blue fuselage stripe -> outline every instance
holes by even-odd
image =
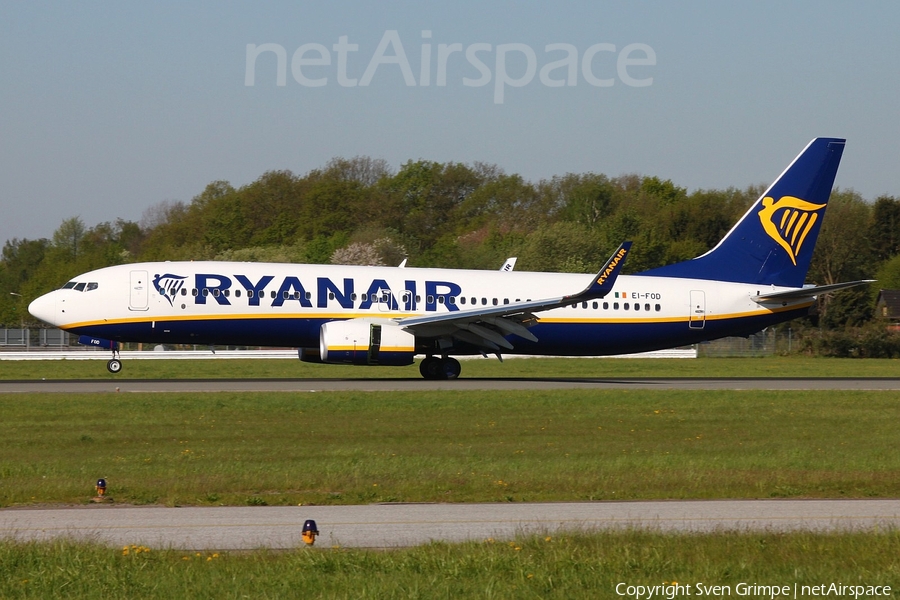
[[[808,314],[807,307],[796,310],[727,319],[707,320],[701,328],[691,328],[687,321],[665,322],[540,322],[529,330],[540,340],[535,343],[511,335],[506,337],[515,345],[510,354],[540,354],[579,356],[640,352],[691,344],[733,335],[748,335],[769,326]],[[120,341],[140,340],[146,343],[216,345],[234,345],[318,348],[320,325],[335,319],[309,318],[283,319],[250,318],[213,319],[93,324],[69,329],[72,333]]]

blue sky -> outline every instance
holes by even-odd
[[[723,3],[685,0],[678,2],[327,2],[4,2],[0,9],[0,239],[49,237],[64,219],[79,215],[88,226],[118,218],[139,221],[144,210],[162,201],[189,200],[215,179],[243,186],[269,170],[288,169],[301,175],[337,156],[367,155],[385,159],[396,168],[409,159],[493,163],[533,181],[568,172],[637,173],[668,178],[690,190],[769,183],[814,136],[849,138],[836,184],[872,200],[880,194],[900,195],[898,160],[900,77],[900,4],[883,2],[769,1]],[[575,85],[549,87],[540,78],[542,67],[569,56],[565,50],[545,51],[547,44],[565,44],[576,51]],[[286,82],[278,86],[275,52],[257,57],[253,85],[246,85],[247,45],[274,44],[286,50]],[[327,52],[330,65],[295,65],[304,78],[324,80],[318,88],[302,84],[293,76],[294,52],[308,43]],[[375,68],[368,86],[340,84],[337,45],[342,35],[359,49],[346,53],[346,77],[360,81],[373,60]],[[438,46],[463,48],[446,58],[446,85],[436,85]],[[484,77],[464,53],[477,43],[475,56],[490,71],[487,85],[464,85]],[[649,58],[653,64],[625,65],[625,77],[651,84],[636,88],[620,76],[617,60]],[[497,102],[500,46],[507,77],[524,85],[502,85],[502,102]],[[429,86],[421,85],[422,44],[430,45]],[[416,85],[408,85],[396,52],[400,44]],[[593,46],[588,75],[613,85],[591,85],[581,63]],[[534,76],[528,81],[526,48],[534,53]],[[567,81],[566,66],[550,71],[550,79]],[[632,43],[642,48],[623,57],[619,54]],[[312,61],[322,54],[310,49],[301,58]],[[379,56],[377,49],[387,39],[394,40]]]

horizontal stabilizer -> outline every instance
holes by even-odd
[[[808,298],[813,298],[819,295],[826,293],[871,283],[877,280],[858,280],[860,281],[846,282],[827,285],[806,287],[801,289],[770,293],[771,294],[760,294],[750,298],[757,303],[779,301],[796,300]]]

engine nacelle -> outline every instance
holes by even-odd
[[[361,365],[405,366],[413,363],[415,352],[415,336],[390,322],[367,319],[353,319],[323,324],[320,331],[320,357],[322,362]]]

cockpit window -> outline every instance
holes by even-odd
[[[74,288],[77,291],[84,291],[85,285],[87,285],[83,282],[79,283],[77,283]]]
[[[97,282],[89,282],[86,287],[85,291],[91,291],[97,289],[99,286]]]
[[[71,281],[67,283],[60,289],[70,289],[74,287],[75,287],[76,283],[75,281]]]

